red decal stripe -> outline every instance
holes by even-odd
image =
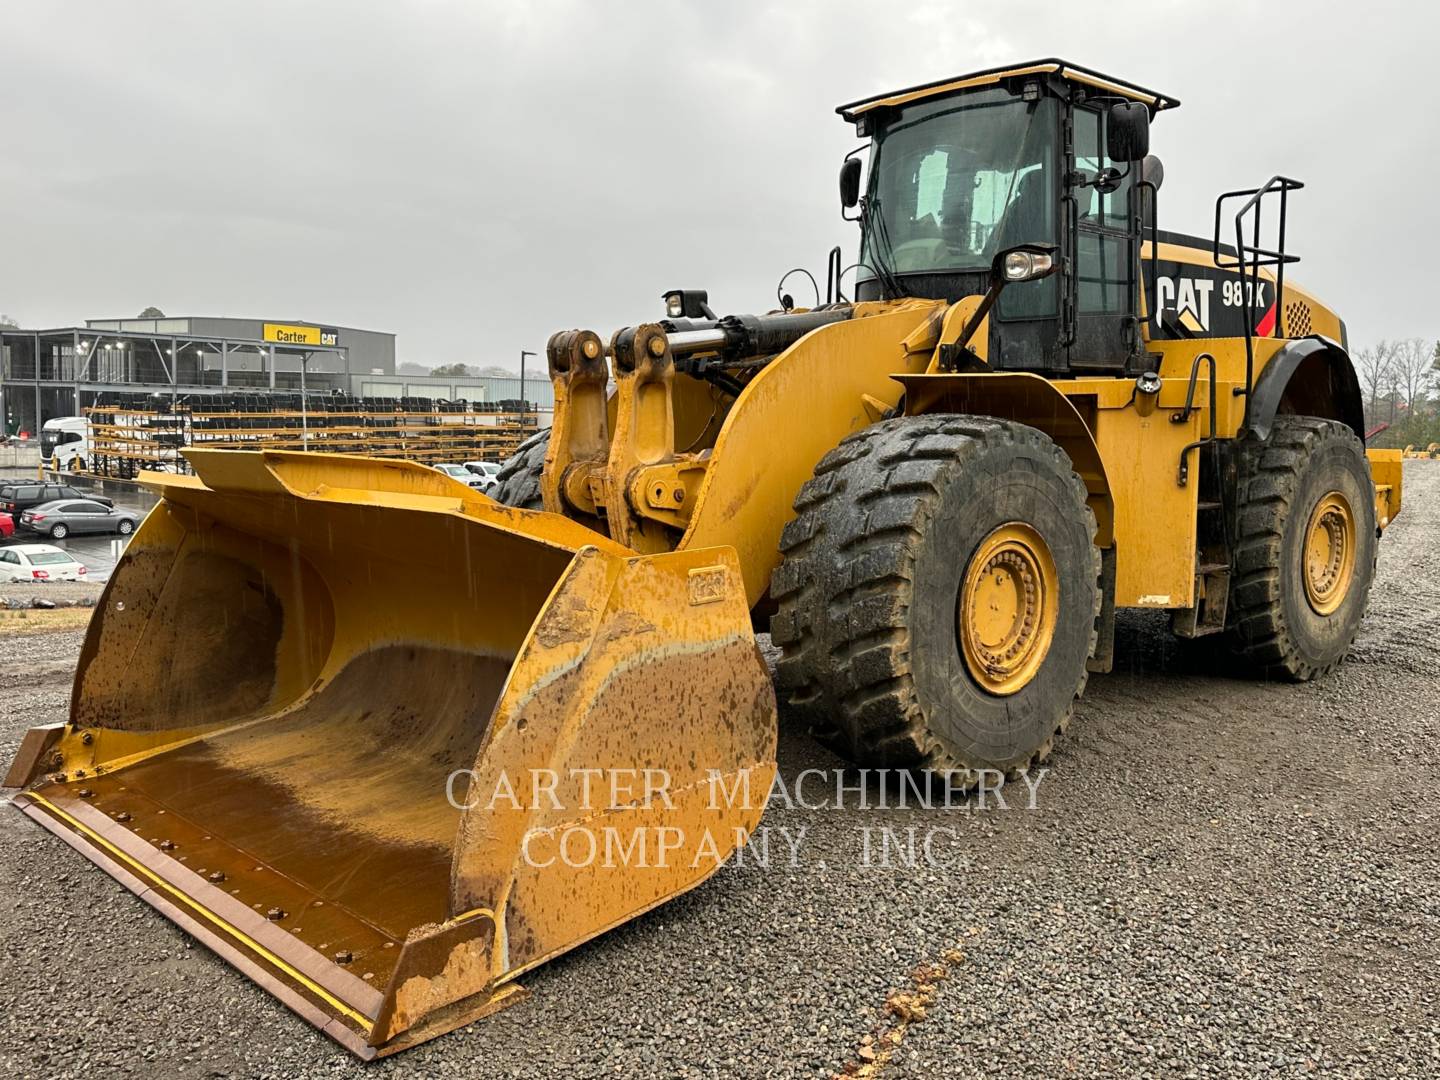
[[[1255,335],[1262,337],[1267,337],[1271,335],[1274,329],[1276,320],[1276,304],[1272,304],[1255,329]]]

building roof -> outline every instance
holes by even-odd
[[[877,108],[898,106],[971,88],[992,85],[1010,77],[1034,74],[1055,75],[1063,79],[1148,105],[1155,111],[1179,106],[1179,99],[1092,70],[1058,58],[1048,58],[1025,63],[1006,66],[940,80],[908,88],[876,95],[839,106],[836,111],[848,121],[853,121],[865,113]]]
[[[181,315],[147,316],[131,316],[111,318],[91,318],[86,320],[86,328],[102,328],[96,324],[118,324],[144,322],[163,322],[178,321],[197,322],[266,323],[290,325],[319,326],[352,332],[396,336],[394,332],[347,326],[330,322],[305,319],[284,319],[269,317],[265,318],[246,316],[185,314]]]

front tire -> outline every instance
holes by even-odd
[[[1232,528],[1235,546],[1232,595],[1228,619],[1231,646],[1240,658],[1264,673],[1304,682],[1332,671],[1349,651],[1363,617],[1373,579],[1378,544],[1373,483],[1363,444],[1347,425],[1307,416],[1277,416],[1267,439],[1248,438],[1236,446],[1236,497]]]
[[[122,520],[117,527],[118,532],[121,536],[132,534],[135,525],[129,520]]]
[[[782,561],[770,584],[779,608],[771,623],[772,640],[783,650],[776,677],[782,696],[825,743],[859,765],[919,768],[962,774],[984,769],[1016,772],[1046,757],[1085,686],[1101,598],[1095,521],[1068,456],[1043,433],[1023,425],[982,417],[945,415],[888,419],[850,436],[822,460],[796,499],[797,515],[781,536]]]

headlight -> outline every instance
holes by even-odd
[[[1053,255],[1046,253],[1018,250],[1007,253],[1004,258],[1003,271],[1005,280],[1012,283],[1029,281],[1049,274],[1054,267]]]
[[[673,292],[665,295],[666,315],[670,318],[681,318],[684,314],[684,295],[680,292]]]

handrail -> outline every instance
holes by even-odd
[[[1254,379],[1254,299],[1261,287],[1260,268],[1275,266],[1276,314],[1269,336],[1280,337],[1280,306],[1283,295],[1285,265],[1300,261],[1299,257],[1286,253],[1285,244],[1289,192],[1303,188],[1303,182],[1281,175],[1275,175],[1261,187],[1224,192],[1216,200],[1212,257],[1217,269],[1238,269],[1241,280],[1241,301],[1246,351],[1245,386],[1234,391],[1246,398],[1241,430],[1248,430]],[[1261,248],[1260,243],[1263,200],[1276,192],[1279,196],[1279,214],[1276,249]],[[1224,204],[1230,199],[1249,197],[1234,217],[1235,241],[1233,257],[1223,250],[1220,239]],[[1252,241],[1246,244],[1245,229],[1247,214],[1252,217]]]

